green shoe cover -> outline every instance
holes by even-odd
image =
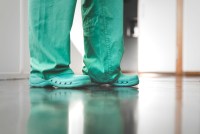
[[[139,79],[137,75],[126,75],[122,73],[121,73],[118,79],[111,84],[113,86],[125,87],[134,86],[139,84]]]
[[[92,86],[105,85],[103,84],[107,85],[106,84],[117,87],[129,87],[134,86],[139,84],[139,80],[138,75],[126,75],[122,73],[120,73],[119,77],[112,83],[100,83],[90,80],[92,81],[90,85],[90,86],[94,85]]]
[[[90,84],[91,84],[91,80],[90,80],[89,76],[85,75],[80,75],[70,74],[68,75],[64,74],[60,74],[62,75],[58,75],[47,80],[39,77],[39,76],[34,75],[30,75],[30,81],[29,79],[30,86],[35,87],[43,87],[52,86],[60,88],[72,88],[86,86]]]

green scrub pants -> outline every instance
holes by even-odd
[[[31,74],[37,75],[43,78],[48,79],[62,73],[73,73],[69,66],[70,64],[70,32],[72,25],[76,3],[76,0],[29,0],[29,42],[30,52]],[[117,79],[120,73],[120,64],[124,50],[123,45],[123,0],[82,0],[82,14],[84,35],[84,42],[85,50],[84,61],[85,67],[84,65],[83,69],[84,74],[88,74],[91,78],[93,80],[100,83],[107,83],[112,82]]]

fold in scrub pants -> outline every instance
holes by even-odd
[[[73,73],[69,66],[70,64],[70,32],[72,25],[76,3],[76,0],[29,0],[29,41],[31,69],[31,74],[37,75],[43,78],[48,79],[62,73],[67,73],[65,74]],[[124,49],[123,42],[123,0],[82,0],[82,14],[84,35],[84,44],[85,50],[84,61],[85,67],[84,65],[83,70],[84,74],[88,74],[94,81],[101,83],[108,83],[113,81],[119,76],[120,72],[120,64],[122,57]]]

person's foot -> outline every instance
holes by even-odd
[[[121,73],[117,80],[110,84],[110,85],[118,87],[127,87],[134,86],[139,84],[139,80],[138,75],[126,75],[122,73]]]
[[[65,75],[67,74],[58,75],[54,77],[47,80],[40,77],[36,75],[32,75],[31,73],[29,81],[31,87],[44,87],[51,86],[61,88],[73,88],[86,86],[91,84],[91,81],[89,76],[87,75],[77,75],[73,74]]]
[[[98,85],[107,84],[111,86],[120,87],[128,87],[135,86],[139,84],[139,80],[138,75],[126,75],[122,73],[120,73],[119,77],[114,82],[110,83],[100,83],[93,81],[92,82],[90,85],[96,85],[96,86]]]

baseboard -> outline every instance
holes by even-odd
[[[132,71],[126,70],[122,70],[122,73],[128,73],[126,74],[130,73],[132,74],[135,73],[139,73],[136,71]]]
[[[0,80],[4,80],[15,79],[25,79],[29,78],[29,74],[28,73],[24,74],[16,73],[5,73],[1,74],[0,72]]]
[[[183,74],[182,75],[178,74],[175,73],[177,72],[138,72],[139,75],[146,76],[200,76],[200,72],[183,72]]]
[[[184,72],[184,75],[187,76],[200,76],[200,72]]]
[[[177,76],[175,72],[140,72],[128,71],[124,70],[121,72],[126,73],[136,73],[140,75],[141,76],[151,76],[155,77],[162,76]],[[0,73],[0,80],[16,79],[28,79],[29,77],[29,73],[19,74],[21,73]],[[184,72],[182,76],[200,76],[200,72]]]

